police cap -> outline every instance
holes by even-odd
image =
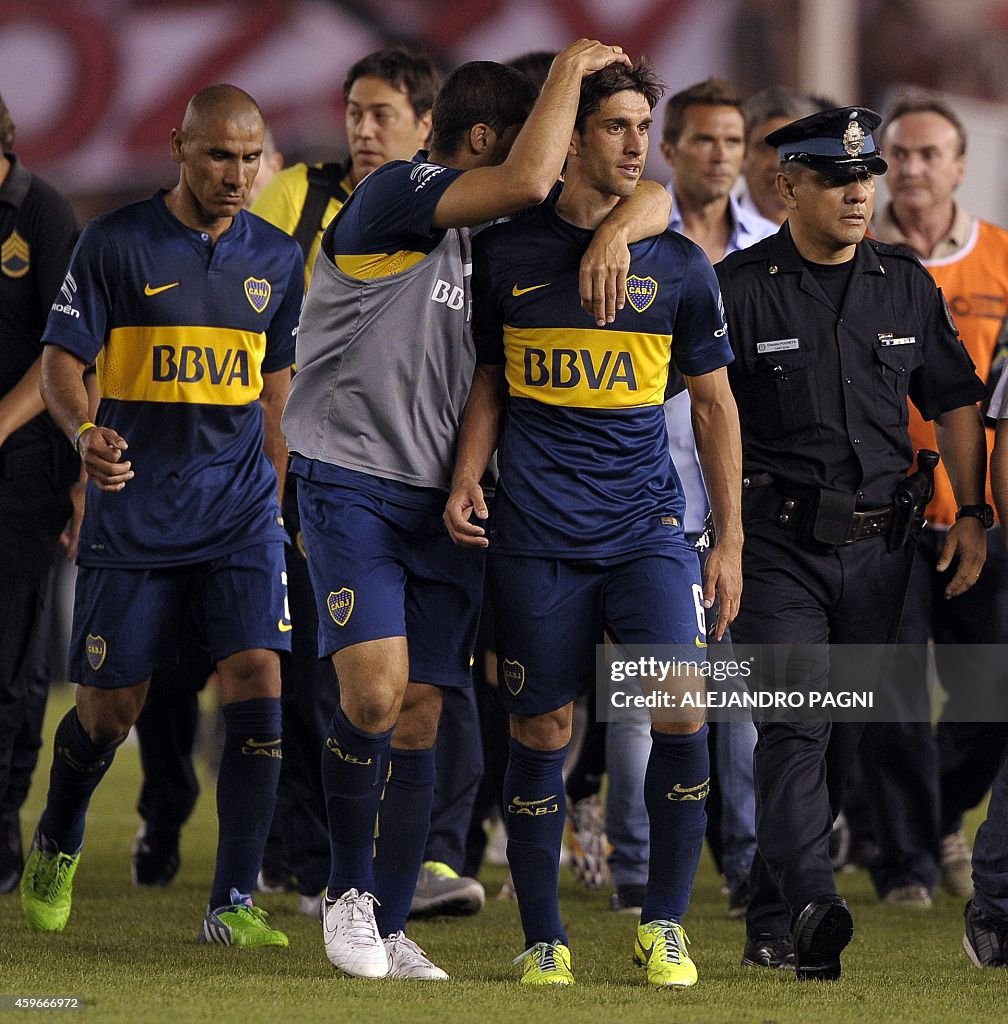
[[[764,142],[778,149],[779,160],[783,163],[795,160],[821,173],[837,177],[853,177],[867,172],[876,175],[884,174],[889,166],[879,154],[871,132],[881,124],[882,117],[872,110],[861,107],[844,107],[819,111],[792,122],[767,135]]]

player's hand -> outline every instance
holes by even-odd
[[[78,446],[84,467],[90,479],[94,481],[100,490],[113,492],[122,490],[134,474],[131,468],[131,462],[123,459],[123,453],[129,448],[127,442],[113,429],[106,427],[93,427],[82,433]]]
[[[471,521],[471,516],[475,515],[477,519],[486,520],[489,515],[481,486],[477,483],[456,485],[449,496],[443,516],[443,520],[454,543],[463,547],[486,548],[490,545],[483,527]]]
[[[604,221],[595,232],[581,261],[579,273],[579,288],[582,306],[600,328],[613,323],[617,311],[624,308],[626,297],[626,283],[630,262],[630,253],[624,232],[610,228]]]
[[[726,539],[718,541],[711,551],[706,562],[704,574],[703,599],[704,607],[708,609],[717,604],[717,619],[713,633],[714,640],[720,641],[738,612],[742,587],[741,556],[741,543]]]
[[[976,517],[964,516],[951,526],[939,559],[936,565],[937,571],[943,572],[951,565],[954,558],[958,555],[958,564],[955,573],[945,589],[944,596],[948,598],[959,596],[975,584],[986,560],[987,550],[986,532],[982,524]]]
[[[586,76],[602,69],[612,63],[619,63],[629,66],[633,65],[630,58],[623,52],[622,47],[603,44],[596,40],[590,40],[582,38],[572,43],[557,55],[551,67],[550,75],[558,74],[563,78],[569,75]]]

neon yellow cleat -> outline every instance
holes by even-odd
[[[539,942],[525,951],[514,959],[513,963],[521,966],[522,972],[520,983],[524,985],[573,985],[575,980],[571,970],[571,954],[569,948],[560,942],[549,943]]]
[[[49,845],[36,831],[20,882],[20,893],[23,915],[32,929],[42,932],[61,932],[65,927],[70,916],[72,901],[72,881],[80,860],[80,854],[70,855],[60,852],[55,847],[45,848]]]
[[[648,983],[657,987],[688,987],[696,983],[698,976],[696,967],[686,949],[688,939],[680,924],[666,920],[657,920],[638,925],[635,945],[634,960],[638,965],[646,968]]]
[[[286,934],[269,926],[266,920],[268,916],[261,908],[254,906],[250,895],[241,893],[233,887],[229,895],[231,903],[207,912],[197,939],[202,943],[255,948],[274,946],[286,948],[289,944]]]

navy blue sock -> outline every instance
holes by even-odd
[[[328,897],[335,899],[351,888],[374,893],[373,861],[375,832],[382,792],[387,780],[392,730],[372,735],[356,728],[346,717],[341,707],[337,707],[323,745],[321,766],[330,837],[331,865],[328,887]]]
[[[553,751],[541,751],[528,748],[512,737],[510,741],[510,757],[504,780],[503,798],[508,836],[507,855],[519,907],[527,948],[541,941],[559,941],[570,944],[560,917],[558,891],[559,858],[566,813],[566,802],[562,771],[568,747]]]
[[[74,708],[70,709],[58,725],[54,739],[54,751],[47,802],[39,823],[39,830],[47,840],[62,852],[75,855],[83,844],[86,816],[91,796],[110,766],[119,742],[104,748],[96,746],[87,735]]]
[[[640,921],[669,920],[680,922],[688,907],[692,887],[702,851],[707,819],[705,806],[709,785],[710,764],[707,743],[708,728],[705,724],[698,732],[688,735],[672,735],[652,732],[652,748],[645,773],[644,796],[650,822],[649,880]]]
[[[376,920],[382,937],[404,929],[423,859],[429,830],[436,778],[435,748],[420,750],[404,750],[393,747],[391,751],[391,770],[379,811],[374,863],[374,892],[380,904],[375,908]]]
[[[235,888],[244,894],[251,894],[254,890],[273,816],[282,759],[281,730],[281,706],[279,698],[256,698],[223,705],[225,736],[218,774],[217,790],[218,838],[216,865],[209,906],[215,908],[231,903],[230,888]]]

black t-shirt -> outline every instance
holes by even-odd
[[[76,218],[68,201],[44,181],[28,171],[13,154],[6,153],[11,165],[0,190],[0,395],[7,394],[24,375],[42,352],[41,336],[54,301],[61,302],[61,287],[72,289],[72,282],[65,280],[71,255],[79,230]],[[14,433],[3,446],[4,453],[55,434],[56,427],[44,412]]]
[[[821,279],[805,265],[785,224],[778,233],[728,257],[715,267],[721,285],[730,342],[737,358],[727,369],[740,414],[745,474],[771,473],[784,493],[806,493],[824,487],[853,493],[860,508],[880,507],[891,502],[896,484],[910,467],[913,455],[908,433],[908,398],[926,419],[982,400],[985,392],[930,275],[907,250],[866,238],[856,246],[854,259],[844,266],[850,276],[839,310],[832,304]]]

